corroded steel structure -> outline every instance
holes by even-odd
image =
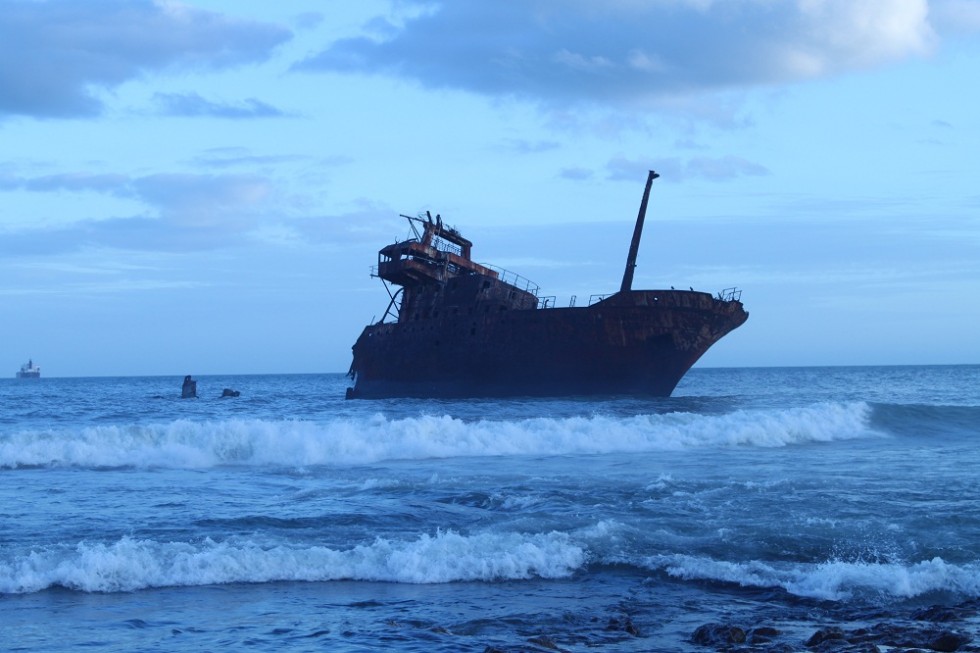
[[[616,394],[670,395],[681,378],[709,347],[748,318],[735,288],[712,295],[706,292],[674,290],[632,290],[633,275],[651,184],[658,175],[651,170],[646,185],[620,291],[581,307],[554,308],[548,298],[539,298],[538,287],[520,276],[471,261],[472,243],[436,216],[407,217],[415,237],[381,248],[375,274],[384,281],[391,300],[381,320],[366,327],[354,345],[350,375],[355,384],[346,392],[349,398],[412,397],[549,396]]]

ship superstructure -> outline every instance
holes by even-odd
[[[29,359],[27,363],[23,364],[20,369],[16,373],[16,378],[27,379],[35,379],[40,378],[41,367],[34,365],[33,360]]]

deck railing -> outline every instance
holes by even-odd
[[[721,291],[718,296],[718,299],[729,302],[734,301],[740,301],[742,291],[736,287],[730,287],[732,288],[727,288]]]
[[[535,283],[520,275],[505,269],[489,264],[480,264],[497,273],[500,280],[519,289],[523,290],[537,297],[540,290],[539,286]]]

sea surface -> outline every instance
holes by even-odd
[[[343,400],[347,379],[341,375],[199,376],[198,399],[179,399],[184,370],[172,377],[0,380],[0,649],[8,651],[491,651],[759,651],[980,650],[980,366],[693,369],[669,399],[635,397],[483,400]],[[218,398],[225,387],[240,390],[239,398]]]

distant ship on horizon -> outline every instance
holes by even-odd
[[[35,379],[40,378],[41,367],[35,366],[32,359],[29,359],[29,361],[21,366],[20,370],[15,374],[16,378],[30,378]]]

